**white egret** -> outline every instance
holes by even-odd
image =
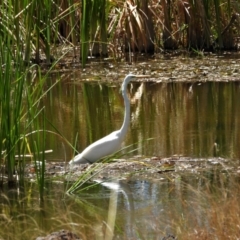
[[[71,165],[76,164],[93,163],[100,159],[113,153],[119,150],[121,146],[122,141],[123,141],[128,129],[130,121],[130,102],[127,96],[127,86],[129,82],[135,78],[140,78],[149,77],[146,75],[138,75],[128,74],[125,78],[122,84],[121,88],[125,106],[125,111],[124,120],[122,126],[119,130],[115,131],[108,135],[91,144],[79,154],[74,157],[70,162]]]

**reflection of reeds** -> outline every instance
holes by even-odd
[[[171,235],[176,237],[176,239],[237,239],[239,232],[239,228],[240,222],[239,218],[240,210],[238,202],[240,190],[239,185],[239,180],[233,176],[223,174],[217,171],[210,171],[207,173],[202,171],[201,175],[183,173],[172,178],[169,174],[169,181],[164,180],[159,183],[146,183],[146,185],[141,185],[143,194],[147,195],[144,197],[138,194],[138,198],[135,202],[135,226],[134,230],[141,239],[148,239],[148,236],[166,236]],[[146,199],[150,199],[148,203]]]
[[[38,188],[34,183],[26,183],[25,191],[10,191],[8,195],[0,194],[1,209],[0,220],[0,238],[5,239],[28,239],[39,236],[45,236],[52,232],[64,229],[70,230],[83,239],[94,239],[98,236],[104,237],[108,215],[112,211],[113,216],[111,228],[116,238],[123,239],[129,239],[128,230],[132,232],[133,236],[139,236],[143,239],[155,238],[162,236],[172,235],[180,239],[236,239],[239,235],[239,228],[240,222],[239,218],[240,210],[238,201],[240,192],[239,181],[238,177],[213,169],[207,172],[193,173],[162,174],[164,179],[151,182],[145,180],[125,182],[123,187],[120,182],[112,196],[112,206],[109,201],[111,197],[110,191],[100,185],[70,197],[65,195],[65,186],[60,183],[47,182],[49,190],[44,202],[39,203],[37,194]],[[119,190],[126,192],[121,195]],[[118,200],[115,199],[118,191]]]
[[[164,156],[171,156],[175,154],[181,154],[185,156],[200,157],[223,157],[236,159],[240,156],[239,147],[239,123],[238,119],[239,106],[237,103],[237,95],[239,91],[238,83],[216,83],[211,83],[193,84],[187,83],[172,83],[150,84],[145,84],[145,88],[143,96],[143,104],[139,119],[142,121],[136,136],[132,135],[137,139],[146,139],[150,137],[156,137],[156,140],[145,146],[149,149],[148,153]],[[143,121],[153,122],[149,125]],[[216,145],[219,150],[216,151]],[[151,94],[144,94],[151,92]]]

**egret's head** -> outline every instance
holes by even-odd
[[[124,91],[124,90],[127,86],[129,82],[136,78],[146,78],[151,76],[149,75],[135,75],[131,73],[127,75],[124,80],[122,84],[122,91]]]

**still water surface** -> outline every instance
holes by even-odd
[[[170,234],[176,236],[180,239],[197,239],[194,233],[202,229],[209,233],[210,239],[217,239],[218,233],[224,222],[227,226],[226,217],[230,220],[239,214],[239,202],[240,192],[239,187],[240,179],[236,176],[231,176],[227,173],[220,173],[216,168],[209,171],[198,173],[181,173],[173,175],[163,175],[163,180],[152,182],[142,180],[121,182],[122,183],[112,182],[105,186],[99,185],[89,191],[73,196],[68,196],[64,193],[66,186],[61,183],[52,182],[46,184],[46,194],[45,201],[41,203],[37,199],[38,194],[35,184],[25,185],[25,192],[12,191],[8,193],[8,199],[1,195],[1,239],[33,239],[61,229],[68,229],[78,234],[83,239],[112,239],[107,229],[115,227],[113,239],[162,239]],[[230,221],[228,225],[238,224],[238,216],[235,222]],[[193,235],[186,238],[186,232]]]
[[[51,182],[46,184],[46,201],[40,205],[36,197],[37,188],[34,183],[26,183],[25,192],[21,193],[15,191],[9,192],[8,199],[1,195],[2,213],[10,224],[5,226],[14,229],[11,234],[22,235],[17,239],[28,239],[64,228],[74,231],[84,239],[111,239],[111,234],[107,233],[106,226],[115,225],[115,239],[159,239],[170,234],[180,237],[183,230],[191,231],[195,228],[211,229],[210,218],[207,214],[215,199],[226,200],[231,197],[239,183],[239,176],[214,168],[200,172],[166,173],[161,180],[151,182],[143,179],[133,180],[129,179],[122,182],[115,181],[108,184],[97,186],[93,189],[76,196],[68,196],[64,194],[68,186],[64,183]],[[136,155],[166,157],[178,155],[194,158],[204,157],[205,158],[220,157],[237,161],[240,156],[240,104],[239,100],[240,92],[240,84],[236,82],[226,83],[217,82],[199,83],[163,83],[149,82],[143,83],[133,82],[129,87],[129,97],[131,101],[131,125],[123,147],[137,142],[137,150],[133,153],[124,155],[126,159]],[[76,148],[80,151],[94,141],[121,127],[124,115],[124,107],[118,83],[80,82],[76,80],[58,84],[43,100],[48,120],[73,144],[77,139]],[[53,149],[53,153],[46,156],[48,161],[69,161],[73,155],[73,151],[62,142],[54,135],[48,135],[46,145],[49,149]],[[3,239],[7,239],[5,234],[1,233]],[[152,141],[144,141],[152,137]],[[47,129],[52,130],[50,124]]]
[[[138,155],[168,157],[176,154],[191,157],[211,157],[240,158],[240,148],[238,147],[240,140],[240,104],[238,100],[240,93],[240,83],[236,82],[227,83],[217,82],[203,83],[133,83],[129,86],[131,103],[131,125],[125,141],[122,146],[128,146],[134,143],[138,143],[138,150],[133,154]],[[70,83],[63,83],[59,88],[55,88],[51,94],[45,98],[44,104],[46,109],[46,114],[53,125],[73,144],[77,138],[77,143],[76,147],[80,152],[91,143],[117,129],[119,129],[123,121],[124,113],[124,106],[121,94],[119,91],[120,84],[83,83],[78,84]],[[63,148],[61,141],[52,139],[56,136],[49,136],[47,146],[54,150],[53,156],[49,156],[49,159],[58,160],[70,160],[73,154],[72,150],[67,147]],[[150,138],[154,139],[150,141],[143,141]]]

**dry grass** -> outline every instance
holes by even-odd
[[[217,188],[213,188],[211,183],[206,183],[205,190],[201,191],[192,189],[195,197],[193,197],[192,201],[188,201],[184,203],[185,207],[189,207],[191,210],[186,214],[179,217],[173,217],[175,227],[176,225],[178,239],[199,239],[203,240],[214,239],[222,240],[231,239],[239,239],[240,233],[240,206],[239,202],[240,192],[240,188],[237,178],[229,176],[229,179],[223,179],[225,178],[224,174],[220,174],[219,183],[221,187]]]
[[[188,232],[181,234],[181,239],[202,239],[200,240],[209,239],[216,239],[220,240],[233,239],[239,239],[240,233],[240,219],[239,196],[233,196],[227,199],[218,201],[211,201],[206,212],[206,218],[208,221],[208,226],[202,227],[198,226],[194,228]]]

